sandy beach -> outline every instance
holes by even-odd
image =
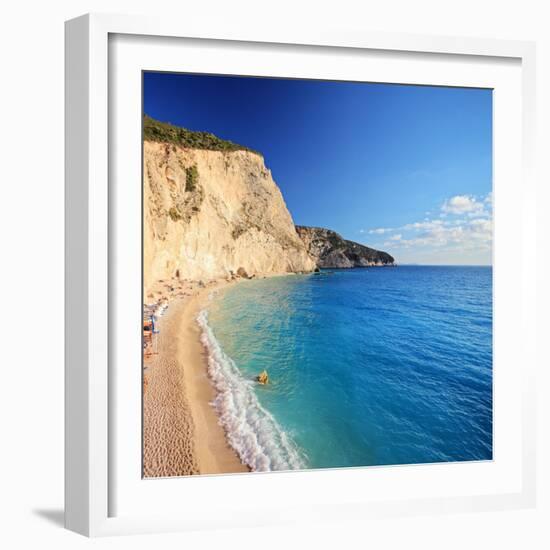
[[[171,281],[167,283],[162,282],[154,296],[168,301],[168,308],[158,323],[159,333],[155,335],[154,349],[155,353],[144,365],[143,432],[143,473],[145,477],[158,477],[245,472],[250,470],[240,460],[234,450],[228,445],[223,428],[219,425],[216,413],[211,403],[216,395],[208,377],[205,351],[200,339],[200,329],[196,321],[197,315],[207,302],[210,293],[229,283],[224,280],[202,286],[197,283]]]

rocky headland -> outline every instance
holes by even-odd
[[[304,243],[309,254],[320,268],[346,268],[380,266],[394,265],[394,258],[386,252],[376,250],[352,241],[346,240],[337,233],[328,229],[316,227],[296,226],[296,231]]]
[[[145,297],[156,281],[170,279],[211,280],[242,275],[251,276],[314,271],[316,265],[296,231],[280,190],[274,181],[260,154],[206,134],[187,131],[146,118],[143,161],[144,165],[143,259]],[[178,131],[185,132],[179,139]]]

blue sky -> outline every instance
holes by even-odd
[[[390,252],[401,263],[450,264],[490,264],[492,227],[492,94],[491,90],[419,86],[154,73],[144,73],[144,112],[154,118],[195,130],[207,131],[260,151],[280,188],[296,224],[319,226],[333,229],[348,239]]]

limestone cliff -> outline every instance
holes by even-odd
[[[394,265],[394,258],[386,252],[376,250],[352,241],[345,240],[337,233],[328,229],[314,227],[296,226],[296,231],[303,241],[310,255],[320,268],[343,268],[377,266]]]
[[[201,147],[206,136],[210,148],[213,136],[202,133],[196,147],[183,146],[154,135],[145,132],[143,157],[144,169],[143,204],[144,287],[146,294],[156,281],[175,277],[198,280],[232,276],[238,272],[242,276],[312,271],[316,265],[296,231],[294,224],[280,191],[267,168],[261,155],[251,151],[232,147],[228,150],[214,150]]]

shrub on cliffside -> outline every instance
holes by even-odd
[[[169,215],[172,220],[172,221],[176,222],[182,219],[182,216],[178,209],[174,207],[171,207],[168,212]]]
[[[167,123],[161,122],[145,115],[143,125],[143,139],[149,141],[167,143],[171,143],[189,148],[227,152],[237,151],[241,150],[251,152],[262,156],[258,152],[245,146],[240,145],[227,140],[222,139],[210,133],[193,131]]]
[[[198,169],[196,165],[186,168],[186,190],[191,192],[195,190],[197,186],[199,177]]]

